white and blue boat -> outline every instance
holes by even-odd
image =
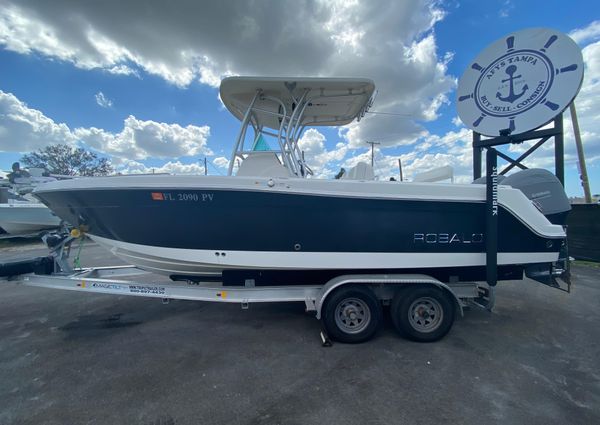
[[[322,126],[343,126],[361,118],[372,104],[376,86],[371,80],[356,78],[273,78],[233,77],[223,80],[220,90],[221,98],[229,111],[241,121],[241,130],[235,142],[227,176],[205,176],[151,175],[84,178],[51,182],[35,188],[35,195],[61,218],[82,229],[93,239],[127,262],[144,269],[178,278],[213,278],[226,280],[228,275],[251,274],[268,280],[268,276],[284,274],[325,281],[332,276],[351,273],[423,273],[445,282],[485,280],[486,252],[485,215],[486,185],[364,180],[328,180],[311,178],[312,172],[297,144],[305,128]],[[517,188],[501,184],[498,189],[498,279],[520,279],[529,267],[549,266],[557,261],[567,239],[562,221],[551,222],[536,204]],[[265,151],[266,140],[276,145],[277,150]],[[565,194],[562,189],[551,193],[559,198]]]

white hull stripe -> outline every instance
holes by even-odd
[[[109,249],[117,256],[140,267],[168,273],[215,273],[225,269],[367,269],[436,268],[476,266],[485,266],[486,253],[374,253],[370,252],[360,253],[331,252],[325,253],[311,252],[231,251],[195,250],[147,246],[118,241],[91,235],[92,239]],[[498,254],[498,265],[525,264],[551,262],[558,260],[558,253],[540,253],[504,252]]]

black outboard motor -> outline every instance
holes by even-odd
[[[561,225],[566,225],[567,217],[568,213],[571,209],[570,203],[562,185],[556,176],[549,171],[544,169],[526,169],[508,176],[504,179],[501,184],[508,185],[521,190],[536,206],[548,219],[551,223]]]

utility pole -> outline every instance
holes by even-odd
[[[401,158],[398,159],[399,169],[399,174],[400,180],[402,183],[403,179],[403,174],[402,167]]]
[[[204,161],[204,174],[207,175],[207,159],[205,156]]]
[[[577,117],[574,101],[570,105],[570,112],[572,120],[573,127],[578,156],[581,182],[584,190],[585,202],[590,204],[592,201],[587,172],[584,153],[580,135],[580,130]]]
[[[373,169],[374,167],[374,145],[378,145],[381,143],[379,142],[371,142],[367,141],[366,143],[371,145],[371,165]]]

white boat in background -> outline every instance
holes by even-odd
[[[26,202],[13,202],[5,204],[0,204],[0,227],[8,234],[13,235],[30,234],[41,230],[57,228],[60,224],[61,220],[55,215],[44,205],[40,203],[24,201]]]
[[[0,182],[0,228],[6,233],[10,235],[21,235],[32,234],[39,231],[59,227],[61,223],[61,219],[55,215],[52,211],[30,194],[37,185],[56,180],[55,178],[43,176],[44,169],[29,169],[30,176],[26,177],[18,177],[12,183],[8,181],[4,182]]]

